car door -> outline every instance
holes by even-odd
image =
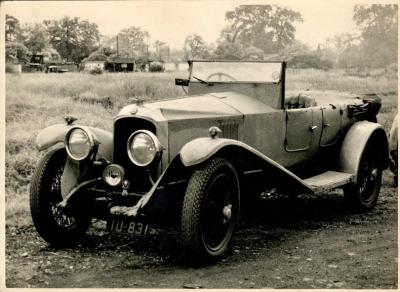
[[[285,146],[285,150],[289,152],[304,151],[309,149],[311,145],[312,133],[311,128],[313,125],[313,111],[309,108],[301,109],[291,109],[286,111],[286,129]]]
[[[321,115],[322,115],[320,107],[311,107],[307,108],[295,109],[290,109],[286,110],[286,126],[285,149],[288,152],[293,152],[306,151],[310,149],[314,149],[318,148],[318,144],[320,140],[321,128]]]
[[[339,106],[331,105],[322,106],[322,118],[323,116],[322,132],[320,142],[320,146],[328,146],[332,145],[336,143],[340,135],[341,127],[341,118],[342,112]]]

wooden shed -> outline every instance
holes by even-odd
[[[117,57],[113,59],[108,61],[105,66],[105,69],[111,72],[133,72],[135,69],[135,59],[131,58],[127,58]]]

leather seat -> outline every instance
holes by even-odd
[[[288,109],[296,109],[312,107],[317,105],[317,103],[314,98],[313,98],[306,94],[302,93],[301,93],[297,95],[292,95],[286,98],[285,99],[285,108]]]

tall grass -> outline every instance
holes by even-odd
[[[286,85],[288,90],[304,90],[308,89],[313,90],[329,90],[344,91],[354,93],[374,92],[378,93],[391,94],[397,93],[397,77],[391,73],[378,75],[379,76],[356,76],[348,75],[342,70],[323,71],[315,69],[289,69],[287,72],[287,80]]]
[[[71,114],[79,118],[79,123],[111,130],[113,116],[125,105],[131,102],[135,98],[143,98],[148,100],[161,99],[168,97],[183,96],[184,92],[181,88],[174,85],[174,78],[186,78],[186,73],[129,73],[94,75],[78,73],[54,74],[38,74],[6,75],[6,216],[7,224],[18,225],[30,224],[28,200],[28,188],[31,176],[37,162],[43,153],[39,153],[35,147],[35,138],[39,131],[45,127],[57,123],[63,123],[62,117],[66,114]],[[388,131],[397,107],[397,77],[389,76],[371,77],[367,79],[355,76],[346,76],[342,71],[327,71],[309,70],[288,70],[286,86],[288,90],[304,90],[308,89],[359,92],[372,91],[382,94],[383,102],[382,113],[378,117]]]

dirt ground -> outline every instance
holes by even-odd
[[[74,248],[59,250],[49,247],[37,234],[32,226],[20,227],[6,226],[6,287],[81,287],[106,288],[110,287],[151,288],[368,288],[397,288],[397,269],[398,265],[397,242],[397,188],[392,187],[390,177],[386,172],[378,204],[374,210],[366,214],[349,214],[343,209],[343,197],[334,193],[326,195],[304,196],[297,198],[270,198],[260,203],[251,215],[244,218],[235,236],[230,253],[221,261],[211,266],[194,266],[182,253],[177,233],[172,230],[156,235],[145,237],[112,236],[98,226],[92,228],[82,244]]]

